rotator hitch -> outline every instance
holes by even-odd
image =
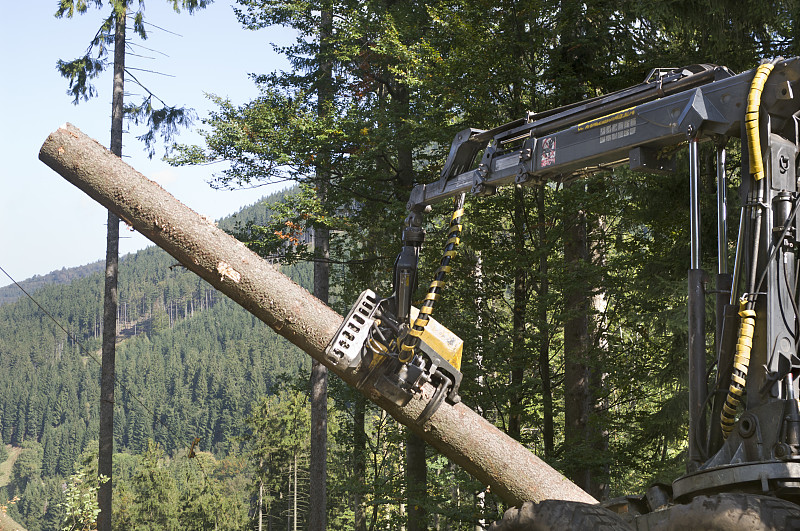
[[[369,289],[362,292],[325,351],[326,358],[340,369],[360,374],[357,389],[371,389],[397,405],[404,406],[429,382],[436,390],[417,421],[421,426],[433,415],[444,400],[454,404],[460,401],[458,392],[462,377],[460,370],[463,341],[431,317],[434,302],[439,299],[445,276],[451,270],[450,261],[455,256],[461,230],[460,220],[463,213],[463,195],[457,199],[442,260],[423,302],[419,309],[411,304],[417,285],[417,273],[420,251],[425,235],[422,211],[412,211],[406,218],[402,238],[403,246],[394,263],[393,295],[382,299]]]

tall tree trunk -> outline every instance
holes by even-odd
[[[427,515],[421,502],[427,497],[427,467],[425,453],[425,441],[409,430],[406,439],[407,444],[406,448],[407,518],[407,531],[418,531],[427,529]],[[400,83],[396,83],[393,90],[394,97],[392,103],[396,111],[396,125],[398,133],[397,142],[397,157],[398,179],[402,189],[410,189],[414,183],[413,156],[410,135],[406,121],[410,114],[409,89]]]
[[[566,318],[564,325],[565,393],[565,442],[568,454],[569,477],[589,493],[592,489],[592,468],[588,461],[592,441],[590,419],[593,412],[593,395],[590,378],[591,360],[590,293],[592,289],[585,276],[590,259],[587,220],[581,204],[585,204],[585,200],[571,202],[565,215],[565,258],[569,284],[564,295]],[[587,80],[592,78],[592,56],[594,48],[586,45],[585,36],[592,23],[586,16],[587,3],[562,0],[559,25],[562,45],[556,50],[557,70],[561,80],[558,89],[558,103],[565,104],[577,102],[587,95]],[[586,196],[586,185],[584,180],[565,186],[565,192],[574,196]]]
[[[293,531],[297,531],[298,527],[298,493],[297,470],[297,453],[296,449],[294,453],[293,470],[293,485],[294,489],[293,496]]]
[[[606,314],[607,305],[606,292],[602,289],[604,285],[602,283],[592,296],[590,303],[593,316],[593,340],[588,352],[590,377],[590,419],[588,429],[589,440],[593,456],[606,456],[608,449],[608,432],[605,422],[608,405],[604,390],[606,374],[601,364],[608,347],[604,329],[606,325],[603,318]],[[592,222],[590,250],[593,265],[602,267],[605,263],[605,256],[604,252],[605,238],[604,234],[606,227],[605,219],[601,216]],[[609,468],[607,464],[602,462],[592,466],[589,494],[601,500],[607,498],[610,488],[608,481]],[[587,187],[592,191],[592,186]]]
[[[514,187],[513,214],[514,240],[514,253],[517,261],[514,270],[514,292],[512,326],[511,374],[509,402],[510,406],[508,429],[509,435],[515,439],[520,441],[521,433],[522,401],[524,390],[523,382],[526,363],[525,330],[525,322],[527,306],[527,300],[526,279],[527,269],[522,261],[525,250],[525,217],[524,190],[520,187]]]
[[[406,446],[406,488],[408,511],[407,509],[408,520],[407,531],[423,531],[427,529],[427,512],[424,505],[427,493],[427,478],[426,445],[423,439],[411,431],[407,429]]]
[[[327,493],[326,489],[327,471],[327,368],[314,359],[312,366],[310,385],[311,418],[310,465],[310,499],[309,530],[314,531],[324,531],[327,527]],[[320,17],[320,83],[318,91],[318,115],[324,119],[328,113],[332,98],[332,64],[330,60],[330,39],[332,35],[332,13],[329,1],[325,2]],[[330,265],[329,234],[327,227],[317,226],[314,231],[314,295],[323,302],[327,303],[329,296]],[[319,200],[324,206],[329,176],[330,156],[322,152],[317,169],[317,187]]]
[[[98,531],[111,531],[112,513],[112,469],[114,426],[114,413],[115,351],[117,320],[118,294],[117,289],[118,277],[119,219],[113,212],[109,211],[107,218],[107,241],[104,288],[102,352],[101,357],[101,394],[99,424],[98,475],[108,478],[98,489],[98,507],[100,511],[97,521]],[[110,145],[112,153],[118,157],[122,156],[125,50],[126,7],[122,6],[116,11],[115,24],[114,70],[112,100],[112,116]]]
[[[263,527],[262,528],[263,520],[263,480],[259,478],[259,484],[258,507],[258,531],[262,531]],[[259,470],[262,470],[263,462],[259,463]]]
[[[408,189],[410,190],[414,183],[414,164],[411,133],[409,130],[408,121],[410,117],[410,106],[409,91],[407,87],[401,84],[397,83],[394,88],[393,95],[393,104],[397,113],[395,126],[398,133],[396,138],[397,148],[397,156],[398,180],[403,190]]]
[[[539,299],[537,319],[538,323],[539,349],[538,366],[542,387],[544,456],[546,460],[552,457],[554,448],[554,411],[550,367],[550,333],[548,316],[549,284],[547,232],[547,219],[545,211],[545,199],[546,187],[542,184],[537,187],[537,217],[539,248]]]
[[[213,224],[204,219],[70,124],[66,124],[48,136],[38,156],[46,164],[107,208],[113,211],[191,270],[315,359],[322,361],[349,385],[356,387],[360,376],[329,364],[324,352],[342,323],[342,317]],[[421,392],[401,407],[374,392],[374,382],[366,381],[362,392],[401,423],[412,428],[416,433],[478,480],[490,486],[493,493],[508,504],[518,504],[528,500],[555,499],[595,503],[594,499],[464,404],[442,403],[433,416],[421,427],[417,421],[434,392],[432,384],[423,384]]]
[[[355,491],[353,495],[354,515],[354,531],[366,531],[366,516],[364,510],[362,499],[365,486],[366,472],[366,441],[365,421],[366,399],[360,394],[355,397],[354,406],[353,460],[353,474],[355,486]]]
[[[565,359],[565,443],[574,460],[569,477],[577,484],[593,496],[603,497],[607,490],[603,465],[595,464],[593,456],[597,456],[607,449],[607,437],[598,415],[604,411],[604,404],[600,401],[604,377],[599,353],[603,346],[601,323],[591,321],[590,310],[599,315],[605,311],[605,300],[602,289],[593,290],[593,283],[588,282],[586,269],[594,262],[602,262],[600,245],[590,245],[589,222],[585,211],[577,209],[578,213],[566,227],[565,259],[569,273],[570,284],[567,288],[565,306],[568,317],[565,323],[564,353]],[[584,182],[571,184],[580,187],[583,194],[590,193]],[[598,222],[594,229],[602,231],[602,225]]]
[[[578,463],[571,466],[568,475],[575,483],[588,492],[590,488],[590,471],[581,458],[586,450],[587,432],[591,400],[589,376],[588,354],[589,346],[589,310],[588,287],[584,280],[584,269],[588,260],[588,255],[585,212],[577,209],[577,214],[571,214],[576,211],[568,206],[568,212],[565,216],[565,234],[564,253],[569,283],[565,291],[564,356],[565,362],[564,390],[565,396],[565,443],[568,453]],[[570,185],[570,187],[585,187],[582,181]]]

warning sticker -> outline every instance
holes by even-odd
[[[540,162],[540,168],[544,168],[555,164],[556,158],[556,137],[549,137],[542,140],[542,150]]]
[[[604,143],[625,137],[636,133],[636,118],[634,117],[630,119],[617,122],[600,128],[600,143]]]

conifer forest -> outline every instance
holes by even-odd
[[[216,109],[194,126],[203,134],[203,145],[174,145],[166,160],[177,166],[226,162],[213,184],[226,189],[286,181],[292,186],[217,223],[315,295],[324,277],[328,304],[344,316],[364,288],[389,296],[409,194],[415,184],[436,181],[456,133],[466,128],[489,129],[546,110],[637,85],[654,69],[712,62],[739,72],[755,67],[762,58],[800,56],[800,1],[677,0],[656,2],[547,0],[367,1],[236,0],[233,8],[243,30],[281,25],[297,31],[297,41],[280,49],[292,66],[288,71],[258,72],[252,77],[260,96],[248,102],[210,95]],[[689,264],[689,192],[686,154],[679,151],[676,173],[636,173],[622,166],[569,182],[502,187],[489,197],[466,197],[460,246],[433,317],[464,340],[462,401],[599,500],[644,492],[652,483],[669,483],[686,470],[688,434],[687,283]],[[154,246],[120,259],[114,420],[113,529],[308,529],[313,509],[311,358]],[[103,267],[94,264],[22,282],[38,305],[13,286],[0,289],[0,530],[10,518],[28,530],[90,529],[97,476],[103,293]],[[407,456],[420,442],[382,410],[332,376],[327,382],[324,522],[327,529],[485,530],[508,509],[498,497],[430,447],[413,464]],[[452,210],[448,201],[426,215],[416,305],[439,265]],[[701,228],[703,263],[716,260],[716,225],[709,215]],[[729,145],[730,196],[737,197],[741,148]],[[136,25],[138,3],[112,0],[130,11],[130,26]],[[709,319],[709,367],[713,360],[713,319]],[[713,192],[715,176],[703,174],[701,186]],[[708,192],[703,207],[715,211],[715,194]],[[713,146],[701,145],[701,158],[713,158]],[[730,208],[731,226],[738,224],[738,208]]]

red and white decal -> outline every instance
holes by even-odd
[[[540,168],[544,168],[555,164],[556,158],[556,137],[549,137],[542,140],[542,150],[540,162]]]

